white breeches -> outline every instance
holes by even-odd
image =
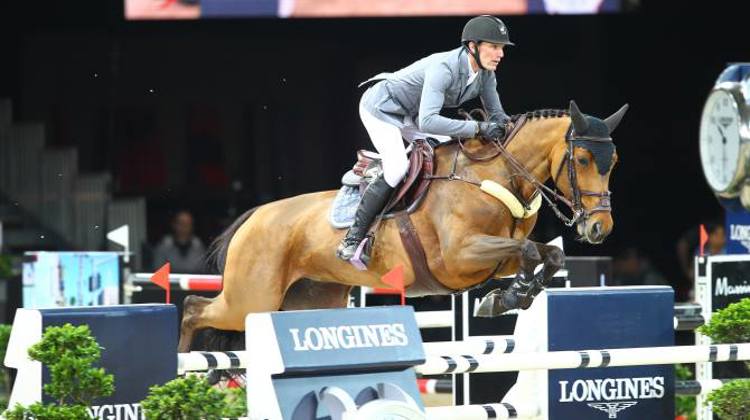
[[[407,157],[407,151],[404,145],[403,138],[410,142],[420,138],[432,137],[442,142],[450,140],[449,136],[422,133],[411,119],[407,117],[404,122],[406,126],[402,129],[378,119],[365,109],[360,102],[359,111],[360,117],[375,147],[381,158],[384,172],[384,180],[392,187],[397,186],[407,172],[409,163]]]

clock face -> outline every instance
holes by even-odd
[[[730,93],[722,90],[718,90],[711,93],[704,107],[700,127],[700,152],[703,171],[710,187],[716,192],[724,192],[730,187],[739,170],[740,135],[739,131],[740,117],[736,102]]]

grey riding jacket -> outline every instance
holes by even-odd
[[[477,123],[472,121],[456,120],[440,116],[441,108],[455,108],[479,95],[491,121],[502,122],[508,118],[502,107],[497,90],[497,84],[495,72],[481,69],[471,84],[467,86],[470,71],[465,48],[460,47],[453,50],[432,54],[394,73],[381,73],[365,82],[380,81],[364,93],[360,104],[376,118],[402,128],[407,124],[405,117],[415,122],[421,132],[457,137],[471,137],[477,132]]]

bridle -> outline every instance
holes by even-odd
[[[512,170],[511,179],[519,177],[527,181],[536,189],[528,201],[520,200],[528,210],[528,204],[537,194],[541,194],[543,198],[550,206],[558,218],[567,226],[571,226],[579,221],[587,219],[597,212],[611,212],[611,191],[598,192],[581,189],[578,185],[573,153],[575,141],[612,142],[611,137],[576,136],[572,121],[566,133],[565,139],[567,144],[567,149],[554,179],[556,185],[566,162],[568,169],[568,180],[572,191],[572,201],[558,191],[547,186],[538,180],[507,150],[507,146],[526,121],[526,113],[518,119],[504,143],[499,139],[488,140],[495,148],[494,152],[484,156],[479,156],[468,151],[464,145],[464,139],[457,139],[458,146],[454,155],[451,173],[446,176],[428,176],[427,179],[436,180],[456,180],[466,182],[476,186],[481,186],[480,182],[464,178],[456,173],[458,157],[461,153],[473,162],[486,162],[494,159],[501,155],[505,158]],[[592,209],[583,208],[582,196],[595,197],[599,198],[598,205]],[[556,201],[562,202],[571,210],[572,216],[568,216],[561,211],[556,204]],[[471,118],[471,114],[464,113],[464,117]]]
[[[581,136],[576,136],[572,122],[566,133],[566,137],[567,149],[562,161],[567,161],[569,183],[571,187],[573,198],[572,206],[565,198],[566,205],[570,207],[574,214],[575,220],[570,221],[565,221],[566,225],[570,226],[582,217],[584,221],[592,215],[599,212],[611,212],[611,191],[598,192],[581,189],[577,181],[577,171],[575,170],[573,149],[575,148],[574,142],[579,141],[588,141],[602,143],[611,143],[613,139],[609,136],[605,137]],[[582,201],[582,196],[598,197],[598,205],[591,209],[584,209]],[[557,186],[557,181],[562,171],[563,165],[562,162],[553,181]]]

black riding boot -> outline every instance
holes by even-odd
[[[347,261],[353,257],[356,251],[358,246],[364,238],[376,216],[381,212],[389,199],[393,189],[385,180],[382,173],[366,188],[354,217],[354,222],[339,245],[336,252],[338,258]]]

